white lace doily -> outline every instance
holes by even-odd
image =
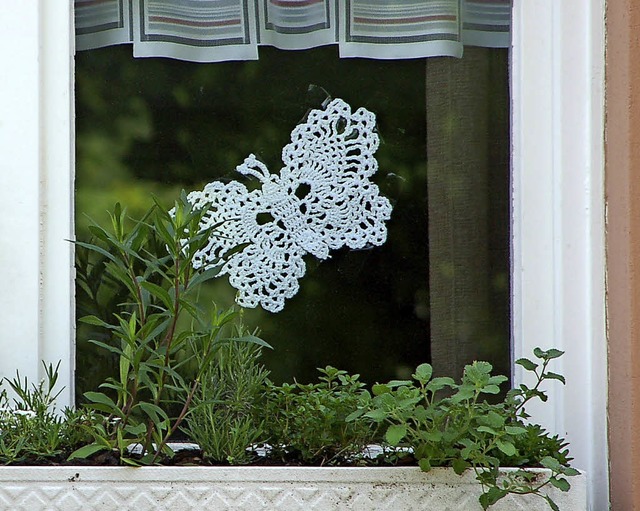
[[[260,190],[249,191],[239,182],[214,182],[207,184],[203,190],[190,193],[188,199],[194,206],[209,208],[201,224],[203,229],[217,225],[207,246],[196,254],[194,267],[222,266],[220,274],[228,274],[231,285],[238,290],[236,302],[245,307],[254,307],[259,304],[268,311],[277,312],[283,308],[285,299],[293,297],[299,289],[298,281],[305,273],[304,254],[311,254],[320,259],[329,258],[329,250],[346,246],[353,249],[384,244],[387,234],[385,222],[390,218],[392,206],[369,179],[378,169],[374,154],[380,144],[375,130],[375,115],[362,107],[351,113],[351,107],[341,99],[334,99],[322,110],[311,110],[306,121],[293,130],[290,143],[282,150],[283,167],[279,174],[272,174],[252,153],[236,170],[242,174],[255,176],[263,184]],[[245,248],[224,259],[229,250],[245,244]]]

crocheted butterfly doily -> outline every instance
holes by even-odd
[[[277,312],[283,308],[285,300],[294,296],[300,287],[298,281],[305,273],[304,254],[311,254],[320,259],[328,259],[330,250],[346,247],[357,249],[370,245],[380,246],[386,241],[387,231],[385,223],[390,217],[392,206],[369,179],[377,170],[378,165],[374,155],[380,141],[375,131],[375,115],[362,107],[351,113],[351,107],[341,99],[334,99],[322,110],[311,110],[305,122],[296,126],[291,135],[291,141],[282,151],[283,166],[279,174],[271,174],[265,165],[252,154],[236,169],[239,173],[256,177],[261,183],[261,189],[250,191],[240,182],[211,182],[201,191],[190,192],[188,199],[196,208],[209,208],[200,225],[204,229],[217,225],[206,247],[197,253],[193,263],[194,267],[221,267],[220,275],[227,274],[231,285],[238,290],[235,302],[244,307],[261,306],[268,311]],[[225,259],[225,254],[235,247],[247,244],[244,248]]]

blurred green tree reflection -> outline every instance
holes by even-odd
[[[282,51],[268,47],[261,48],[259,61],[199,64],[163,59],[133,59],[129,47],[111,47],[77,54],[76,74],[77,146],[77,238],[88,238],[86,215],[103,224],[116,200],[127,206],[131,216],[137,216],[151,204],[151,193],[170,204],[181,189],[194,190],[215,179],[243,179],[234,168],[253,152],[275,173],[281,168],[281,150],[289,140],[290,132],[310,108],[318,108],[327,97],[341,97],[355,108],[363,106],[376,114],[381,144],[376,156],[381,170],[372,178],[394,205],[386,245],[369,250],[339,251],[323,263],[307,257],[307,275],[302,279],[300,292],[276,315],[259,309],[245,311],[245,323],[261,328],[263,338],[276,349],[264,357],[275,381],[296,378],[303,382],[316,377],[316,368],[329,364],[361,374],[366,382],[403,376],[410,367],[430,359],[428,208],[427,199],[427,149],[424,60],[384,61],[339,58],[335,46],[303,51]],[[96,364],[108,371],[110,363],[85,342],[93,334],[83,325],[78,330],[78,390],[85,390],[101,379]],[[234,291],[223,277],[213,285],[203,302],[214,300],[221,307],[232,305]],[[78,315],[84,315],[92,306],[78,289]]]

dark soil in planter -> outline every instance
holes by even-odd
[[[365,460],[342,460],[325,464],[320,462],[314,463],[308,463],[294,457],[285,459],[256,455],[253,461],[245,466],[341,466],[345,467],[366,466],[418,466],[414,456],[408,455],[397,459],[392,463],[388,461],[380,461],[375,459]],[[122,465],[118,451],[105,451],[97,453],[89,458],[68,460],[68,453],[48,458],[29,458],[7,465],[10,466],[118,466]],[[201,449],[188,448],[176,451],[173,457],[166,457],[159,460],[157,464],[163,466],[234,466],[226,462],[214,462],[204,458]]]

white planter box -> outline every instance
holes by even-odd
[[[372,468],[264,467],[141,467],[0,467],[0,509],[15,511],[64,510],[118,510],[204,510],[333,511],[337,510],[370,511],[384,510],[407,511],[482,510],[477,500],[480,488],[472,473],[457,477],[451,469],[436,468],[427,474],[414,467]],[[586,511],[586,480],[584,475],[569,478],[573,489],[569,493],[563,493],[553,488],[549,490],[562,511]],[[507,497],[490,509],[494,511],[546,511],[550,509],[544,500],[538,497]],[[545,477],[545,470],[540,470],[540,477]]]

